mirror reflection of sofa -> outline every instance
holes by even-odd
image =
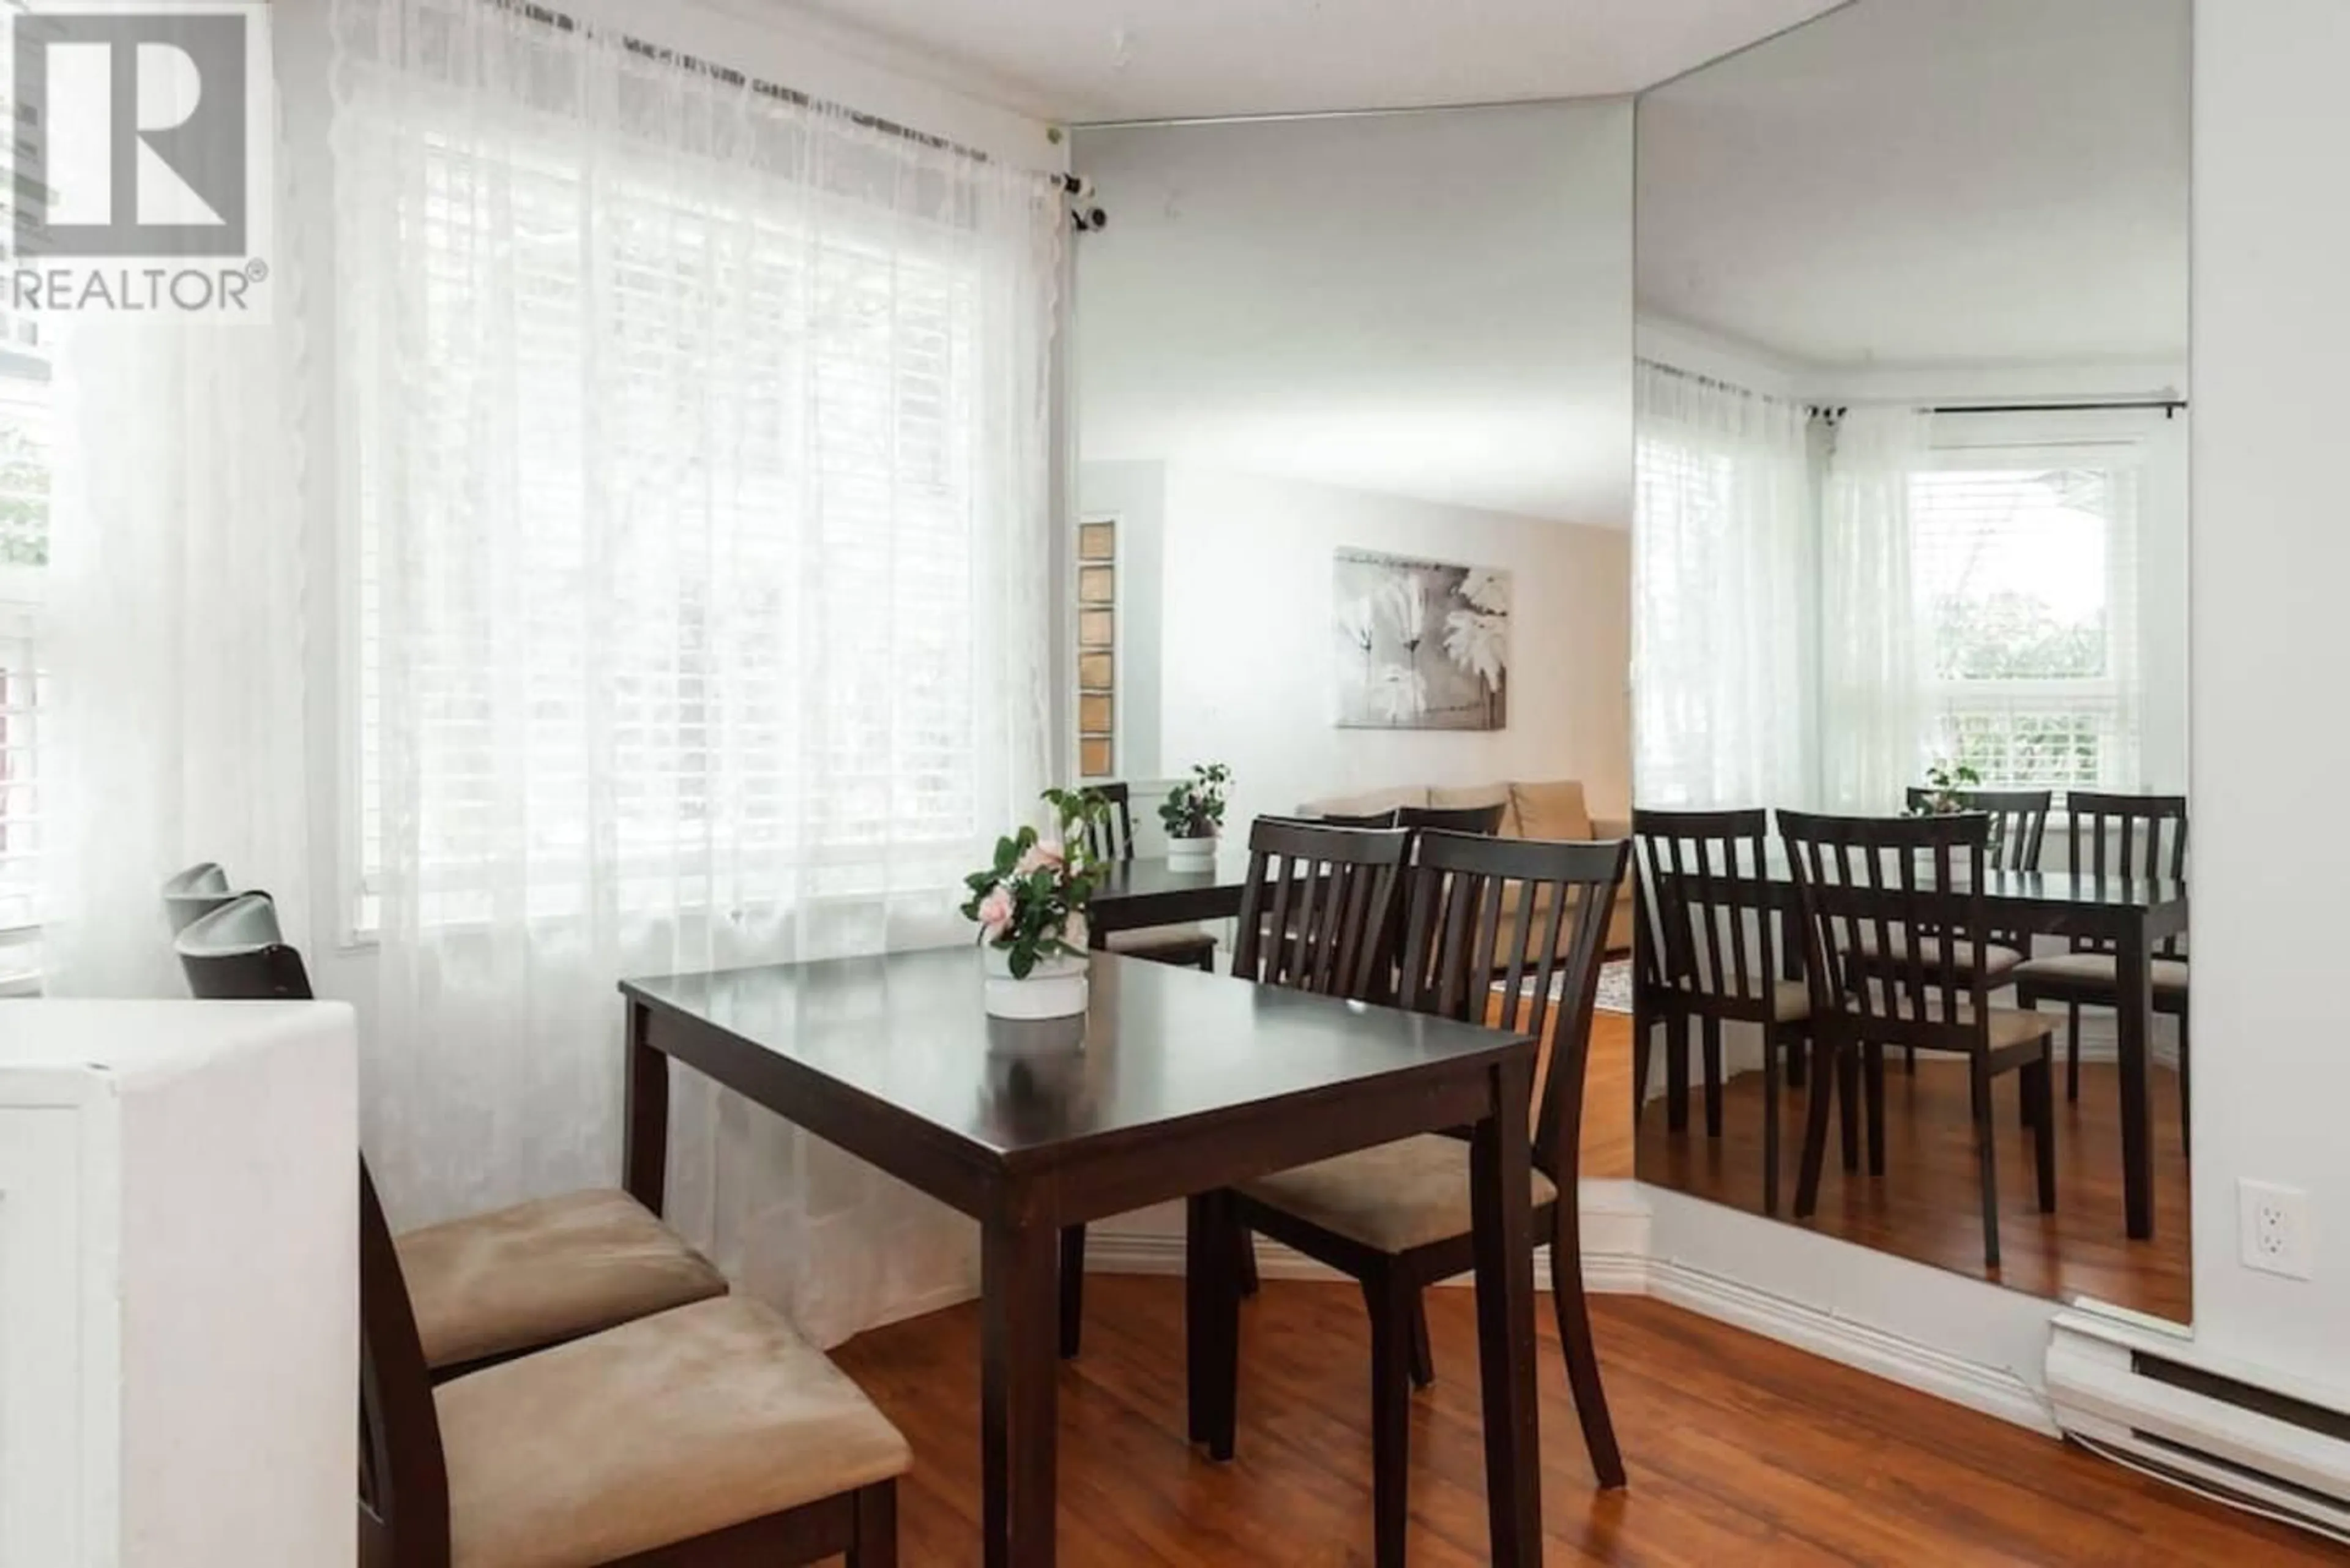
[[[1404,807],[1451,809],[1503,806],[1499,834],[1505,837],[1556,841],[1583,841],[1629,836],[1630,821],[1591,817],[1581,780],[1502,783],[1466,786],[1408,785],[1312,800],[1301,805],[1300,814],[1311,817],[1370,815]],[[1610,953],[1629,952],[1635,931],[1631,880],[1628,875],[1618,889],[1607,930],[1606,946]],[[1513,927],[1506,919],[1498,939],[1497,969],[1506,964]],[[1538,909],[1529,934],[1541,931],[1546,912]],[[1564,944],[1572,925],[1562,920],[1559,940]]]

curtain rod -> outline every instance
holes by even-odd
[[[2168,421],[2190,405],[2184,398],[1936,405],[1925,407],[1924,412],[1938,415],[1975,415],[2116,410],[2161,410]],[[1849,411],[1849,405],[1814,405],[1808,410],[1813,416],[1834,422]]]
[[[921,130],[835,102],[816,99],[808,94],[623,32],[618,39],[629,52],[646,59],[709,78],[727,86],[746,87],[754,94],[796,106],[836,112],[862,128],[938,151],[948,151],[983,164],[993,161],[986,152],[936,134]],[[601,32],[567,14],[528,0],[491,0],[491,4],[561,32],[598,37]],[[1052,173],[1046,177],[1059,182],[1066,177]]]

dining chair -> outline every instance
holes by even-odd
[[[1552,1294],[1568,1374],[1593,1468],[1603,1488],[1622,1487],[1626,1476],[1601,1383],[1581,1275],[1576,1170],[1589,1030],[1607,927],[1627,857],[1626,842],[1543,843],[1429,832],[1419,836],[1405,878],[1409,888],[1399,1002],[1406,1009],[1484,1024],[1498,997],[1503,1019],[1544,1042],[1528,1180],[1536,1244],[1550,1246]],[[1371,1320],[1375,1561],[1386,1568],[1404,1562],[1416,1324],[1423,1289],[1474,1267],[1470,1144],[1461,1137],[1429,1134],[1271,1175],[1211,1196],[1221,1220],[1245,1233],[1263,1233],[1357,1281]],[[1505,922],[1518,928],[1511,950],[1535,956],[1494,978],[1490,962]],[[1211,1452],[1231,1453],[1235,1393],[1227,1387],[1214,1404],[1223,1429],[1210,1435]]]
[[[1766,845],[1768,812],[1759,809],[1718,812],[1635,811],[1633,818],[1644,997],[1667,1029],[1669,1131],[1686,1128],[1689,1025],[1693,1019],[1701,1025],[1705,1115],[1708,1137],[1721,1136],[1723,1110],[1722,1030],[1725,1023],[1752,1024],[1763,1043],[1764,1212],[1778,1212],[1781,1171],[1780,1092],[1782,1054],[1792,1061],[1809,1035],[1810,994],[1805,980],[1786,978],[1786,961],[1801,959],[1783,948],[1781,918],[1773,904]],[[1646,1105],[1648,1051],[1645,1033],[1635,1051],[1635,1115]]]
[[[845,1554],[849,1568],[895,1568],[897,1479],[911,1466],[906,1440],[850,1380],[769,1307],[733,1296],[683,1305],[435,1386],[407,1282],[404,1253],[387,1224],[365,1162],[359,1171],[360,1456],[358,1510],[359,1568],[737,1568],[804,1564]]]
[[[1906,800],[1912,812],[1946,794],[1966,811],[1982,813],[1988,819],[1990,836],[1986,854],[1987,864],[1993,869],[2023,872],[2039,871],[2048,819],[2053,808],[2053,791],[1975,789],[1944,792],[1923,786],[1910,786]],[[1991,949],[1994,971],[2004,976],[2016,965],[2007,962],[2006,954],[2014,953],[2017,965],[2031,955],[2032,932],[2020,929],[1993,931]],[[1905,1072],[1915,1075],[1915,1050],[1905,1050]]]
[[[2189,804],[2183,795],[2105,794],[2075,791],[2067,796],[2067,863],[2075,874],[2186,880]],[[2082,1006],[2115,1007],[2118,997],[2117,956],[2111,938],[2074,937],[2068,953],[2033,960],[2018,967],[2014,976],[2019,1004],[2030,1009],[2045,998],[2066,1005],[2066,1099],[2078,1099],[2080,1018]],[[2158,942],[2150,959],[2154,1010],[2178,1019],[2182,1147],[2189,1143],[2189,993],[2187,942],[2181,936]]]
[[[1189,926],[1111,932],[1105,940],[1108,950],[1150,961],[1212,972],[1218,942],[1211,933]],[[1086,832],[1087,849],[1097,861],[1131,863],[1136,857],[1129,784],[1115,782],[1089,785],[1088,790],[1101,798],[1108,807],[1106,816],[1087,822]]]
[[[163,883],[161,891],[169,927],[174,937],[195,919],[220,907],[234,895],[224,867],[213,862],[202,862],[173,875]]]
[[[1410,831],[1434,831],[1490,837],[1499,835],[1507,809],[1506,802],[1495,802],[1486,805],[1464,806],[1399,806],[1393,814],[1395,826]]]
[[[1400,867],[1412,836],[1399,830],[1343,829],[1266,816],[1253,823],[1232,971],[1240,980],[1367,1001],[1379,982],[1379,965],[1393,962],[1388,940]],[[1064,1226],[1060,1239],[1059,1350],[1066,1359],[1081,1352],[1086,1226]],[[1236,1238],[1235,1272],[1243,1293],[1255,1293],[1256,1271],[1253,1247],[1244,1235]]]
[[[1869,1174],[1884,1175],[1883,1051],[1894,1045],[1963,1055],[1968,1058],[1987,1267],[2000,1262],[1992,1082],[2001,1072],[2018,1070],[2034,1140],[2039,1207],[2043,1213],[2055,1209],[2051,1025],[2035,1012],[1991,1007],[1988,994],[2000,984],[1980,955],[1991,944],[1984,882],[1990,822],[1981,815],[1897,818],[1820,816],[1782,810],[1778,823],[1804,914],[1815,1062],[1794,1213],[1807,1219],[1816,1209],[1832,1090],[1843,1098],[1847,1129],[1860,1080],[1866,1079]]]
[[[624,1191],[592,1189],[401,1232],[397,1243],[427,1366],[442,1380],[664,1311],[726,1294],[728,1282],[712,1264]],[[182,931],[175,945],[192,995],[202,1001],[308,1000],[314,995],[300,952],[284,941],[270,896],[256,892],[238,896]]]

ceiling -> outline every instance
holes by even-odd
[[[1631,93],[1826,9],[1834,0],[731,0],[739,14],[766,4],[818,18],[844,34],[867,36],[891,51],[916,51],[950,67],[965,92],[1043,119],[1076,122],[1395,108]]]
[[[1863,0],[1860,4],[1661,88],[1641,100],[1638,128],[1638,290],[1642,309],[1807,365],[1831,367],[2184,361],[2188,341],[2190,0]]]

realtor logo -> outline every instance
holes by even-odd
[[[254,0],[34,0],[31,10],[11,17],[16,125],[10,307],[21,310],[254,316],[268,263],[255,253],[265,241],[271,127],[265,6]],[[115,265],[134,257],[159,265]]]

